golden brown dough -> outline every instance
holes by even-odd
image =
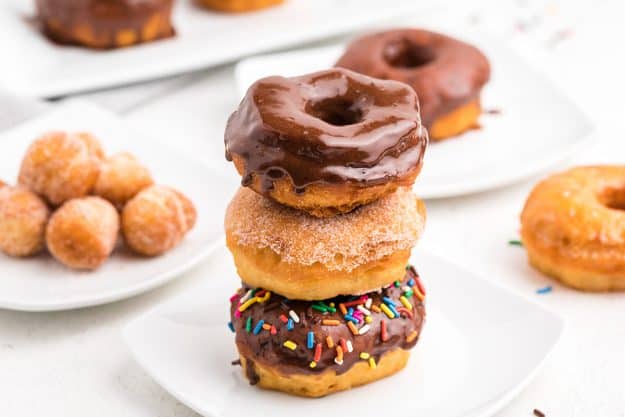
[[[241,188],[228,206],[225,222],[227,245],[232,253],[240,277],[248,285],[267,289],[293,299],[312,300],[331,298],[340,295],[361,294],[385,286],[388,282],[403,278],[410,251],[423,231],[425,220],[425,206],[408,188],[401,188],[392,194],[349,213],[328,218],[318,218],[273,202],[246,188]]]
[[[97,139],[90,134],[84,133],[51,132],[42,136],[31,145],[24,156],[19,173],[19,184],[46,198],[50,204],[57,206],[70,199],[86,196],[92,191],[98,176],[102,159],[104,155],[102,148]]]
[[[107,201],[99,197],[91,196],[68,201],[55,212],[52,216],[46,230],[46,240],[48,248],[54,257],[69,268],[92,270],[97,268],[108,259],[115,246],[119,231],[119,216],[116,209]]]
[[[12,256],[22,257],[35,255],[44,248],[44,241],[45,229],[50,213],[46,203],[35,194],[22,187],[11,187],[0,181],[0,251]]]
[[[126,153],[120,153],[107,158],[102,164],[99,176],[94,188],[94,194],[106,199],[119,208],[123,208],[124,204],[142,190],[153,184],[153,180],[148,169],[138,162],[133,155]]]
[[[521,216],[521,237],[531,265],[543,272],[574,288],[587,291],[625,290],[625,166],[587,166],[576,168],[551,176],[538,184],[532,191],[527,200]]]
[[[257,10],[283,3],[286,0],[196,0],[199,4],[207,8],[225,12],[244,12]]]
[[[157,185],[153,185],[142,191],[127,203],[122,212],[122,231],[126,242],[133,251],[146,256],[156,256],[164,253],[178,244],[189,230],[194,226],[196,219],[196,211],[191,201],[181,193],[169,187]]]

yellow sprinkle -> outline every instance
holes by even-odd
[[[314,368],[318,365],[317,364],[315,361],[311,361],[309,365],[310,368]]]
[[[380,313],[381,312],[380,307],[376,305],[372,305],[371,308],[371,310],[377,313]]]
[[[245,311],[246,310],[252,305],[257,302],[257,298],[252,298],[248,300],[240,306],[239,306],[238,310],[241,312]]]
[[[372,357],[371,356],[368,360],[370,368],[371,369],[376,369],[377,365],[374,358]]]
[[[330,302],[329,305],[330,307],[335,308],[335,303],[334,302]]]
[[[411,311],[413,308],[412,304],[410,303],[406,297],[402,295],[401,297],[400,295],[400,300],[403,305],[409,310]]]
[[[381,304],[380,307],[385,314],[391,319],[395,318],[395,316],[393,312],[384,304]]]
[[[414,341],[418,334],[419,333],[415,330],[406,337],[406,341],[409,343],[413,341]]]
[[[370,358],[370,354],[366,352],[361,352],[359,356],[360,358],[360,359],[364,360],[368,360]]]
[[[359,332],[355,325],[350,321],[348,321],[347,324],[348,328],[349,328],[353,335],[358,335],[359,333]]]
[[[255,297],[259,303],[263,303],[267,301],[268,301],[271,296],[271,292],[267,290],[263,296],[264,297]]]
[[[369,324],[372,323],[372,319],[371,316],[365,316],[365,322]]]
[[[414,293],[420,301],[423,301],[425,299],[425,295],[419,290],[418,285],[417,287],[416,285],[412,287]]]
[[[297,344],[290,340],[288,340],[283,343],[283,346],[293,351],[294,350],[297,348]]]
[[[333,348],[334,346],[334,342],[332,337],[331,336],[327,336],[326,339],[326,341],[328,348]]]

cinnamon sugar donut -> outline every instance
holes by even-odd
[[[22,161],[18,179],[19,184],[46,198],[50,204],[57,206],[70,199],[87,196],[93,189],[100,171],[100,167],[104,154],[100,144],[96,138],[87,133],[50,132],[42,136],[30,145]]]
[[[149,170],[138,162],[133,155],[126,153],[119,153],[110,157],[103,161],[98,179],[94,187],[93,193],[106,199],[112,203],[118,208],[122,208],[126,203],[129,200],[142,190],[153,184],[153,180]]]
[[[483,53],[473,46],[453,38],[441,34],[419,29],[399,29],[368,35],[353,41],[335,65],[377,78],[401,81],[413,87],[418,94],[421,107],[421,116],[432,140],[439,140],[457,135],[475,126],[481,111],[479,95],[482,88],[490,76],[490,65]]]
[[[423,231],[425,219],[425,207],[409,189],[402,187],[392,194],[349,213],[328,218],[317,218],[266,199],[246,188],[240,188],[226,211],[225,225],[227,245],[232,253],[240,277],[247,285],[265,288],[293,299],[310,300],[323,299],[345,294],[360,294],[383,286],[396,279],[401,279],[412,248]]]
[[[207,8],[224,12],[233,12],[235,13],[253,11],[277,5],[282,3],[286,0],[196,0],[199,4]]]
[[[35,255],[44,249],[44,235],[50,212],[45,202],[35,194],[22,187],[11,187],[0,181],[0,250],[10,256],[23,257]]]
[[[233,161],[242,178],[242,184],[275,201],[307,212],[315,216],[323,217],[345,212],[389,194],[401,186],[411,186],[420,171],[424,153],[428,140],[426,131],[421,126],[417,96],[409,86],[393,81],[378,80],[339,68],[292,78],[272,77],[261,79],[251,86],[236,112],[229,119],[225,134],[226,157]]]
[[[174,32],[171,20],[173,0],[36,0],[38,15],[44,34],[54,41],[63,44],[74,44],[99,49],[118,48],[172,36]]]
[[[625,166],[588,166],[575,168],[552,176],[539,183],[529,195],[521,216],[521,235],[531,265],[567,285],[585,291],[600,291],[625,290]]]
[[[70,200],[54,212],[46,228],[46,243],[51,253],[57,260],[70,268],[88,270],[95,270],[108,259],[114,248],[118,237],[119,229],[119,216],[116,209],[107,201],[99,197],[90,196]]]
[[[259,289],[241,288],[231,299],[231,325],[236,334],[236,343],[244,374],[251,384],[300,396],[318,397],[375,381],[401,370],[406,364],[409,357],[409,350],[416,345],[425,320],[424,296],[418,276],[413,268],[409,268],[406,276],[380,290],[357,297],[348,296],[310,302],[293,300]]]

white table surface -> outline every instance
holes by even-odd
[[[536,179],[506,189],[465,197],[428,202],[427,232],[419,246],[441,248],[452,259],[513,290],[534,298],[566,317],[569,327],[552,357],[530,386],[497,416],[504,417],[530,416],[536,407],[548,416],[579,417],[625,417],[625,294],[585,294],[566,289],[528,268],[522,248],[507,246],[507,240],[517,238],[518,216],[526,196]],[[230,259],[212,259],[168,286],[130,300],[94,308],[58,313],[36,314],[0,311],[0,416],[22,417],[59,416],[147,417],[196,415],[153,382],[131,358],[121,339],[121,329],[129,320],[162,300],[193,289],[203,279],[205,266],[211,262],[230,262]],[[584,2],[511,0],[490,2],[472,10],[454,9],[454,13],[464,17],[473,25],[499,35],[548,74],[595,119],[598,128],[593,135],[596,145],[564,164],[624,162],[625,142],[622,99],[625,95],[625,61],[621,39],[625,36],[622,6],[615,0]],[[238,103],[229,65],[219,69],[83,96],[122,114],[134,127],[186,147],[232,175],[230,184],[207,184],[207,193],[210,186],[235,187],[238,181],[233,168],[223,159],[223,128],[227,117]],[[536,295],[535,289],[553,284],[553,293]],[[448,17],[445,13],[428,23]]]

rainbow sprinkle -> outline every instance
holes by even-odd
[[[245,328],[247,333],[250,333],[252,329],[252,318],[251,316],[247,318]]]
[[[294,323],[293,319],[288,319],[287,325],[287,329],[288,331],[292,331],[294,327]]]
[[[364,360],[368,360],[370,358],[370,354],[366,352],[361,352],[359,356],[360,359]]]
[[[254,335],[258,335],[261,331],[263,327],[264,321],[264,320],[260,319],[254,328],[253,333]]]
[[[389,308],[386,304],[381,304],[380,307],[383,312],[391,319],[395,318],[395,314]]]
[[[321,357],[322,349],[322,345],[321,343],[317,343],[315,350],[314,357],[314,361],[318,363]]]
[[[299,323],[300,322],[300,318],[299,317],[295,312],[296,311],[290,310],[289,313],[289,315],[291,318],[295,323]]]
[[[283,343],[283,346],[292,351],[293,351],[297,348],[297,344],[294,342],[290,340],[288,340]]]
[[[230,330],[234,333],[235,333],[235,329],[233,324],[232,322],[228,322],[228,326]]]
[[[309,363],[309,367],[314,369],[317,365],[317,362],[316,361],[312,361]]]
[[[372,357],[370,357],[368,361],[370,369],[376,369],[377,365],[375,359]]]
[[[314,347],[315,342],[314,337],[314,332],[310,331],[309,331],[307,335],[307,348],[309,349],[313,349]]]
[[[340,325],[340,321],[339,320],[331,319],[325,319],[323,320],[322,321],[322,325],[329,326],[336,326]]]
[[[334,343],[333,339],[329,334],[326,338],[326,343],[328,347],[330,349],[334,347]]]
[[[418,335],[418,333],[416,330],[412,332],[406,337],[406,341],[409,343],[410,343],[415,340]]]

